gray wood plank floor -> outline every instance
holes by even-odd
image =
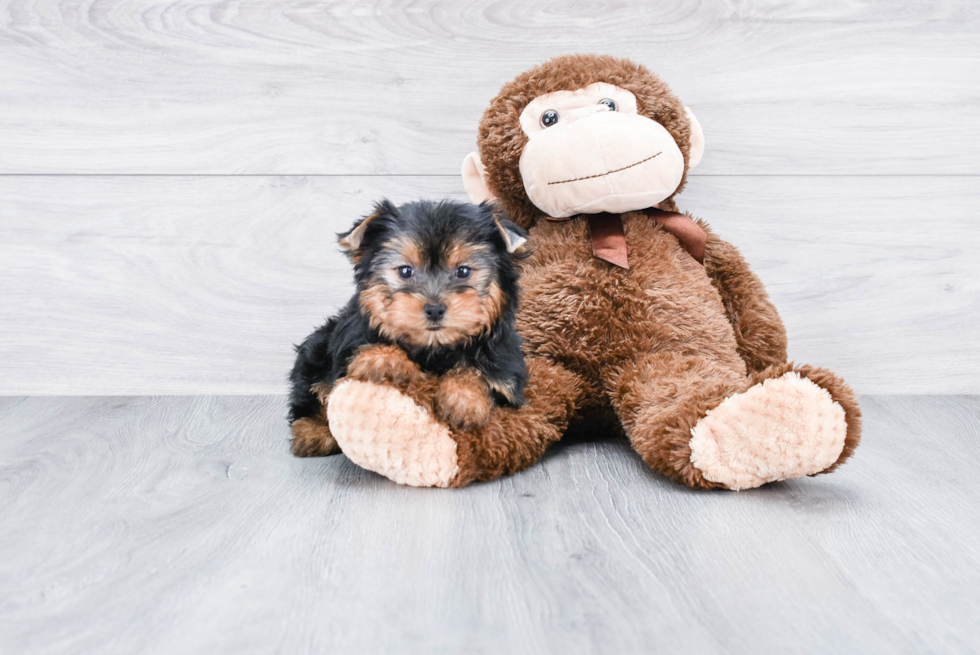
[[[557,445],[541,464],[517,476],[454,491],[402,488],[350,464],[343,456],[301,461],[289,457],[280,396],[203,397],[0,398],[0,653],[637,653],[975,653],[980,647],[980,485],[980,399],[973,397],[863,397],[867,435],[854,460],[831,476],[788,482],[737,494],[688,492],[649,472],[624,442],[580,440]]]

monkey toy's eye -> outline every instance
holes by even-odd
[[[461,265],[456,268],[455,273],[456,278],[464,280],[467,279],[471,276],[472,270],[471,268],[465,265]]]
[[[547,128],[557,123],[559,119],[559,115],[557,111],[553,110],[546,110],[542,115],[540,120],[542,125]]]
[[[411,266],[403,265],[398,268],[397,271],[400,278],[406,280],[412,278],[414,274],[414,270]]]
[[[599,101],[599,104],[605,105],[610,111],[616,111],[617,109],[616,103],[611,99],[607,98]]]

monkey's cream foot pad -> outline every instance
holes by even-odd
[[[347,379],[336,386],[329,397],[327,414],[331,432],[345,455],[358,466],[376,472],[400,484],[422,487],[448,487],[458,472],[457,446],[446,426],[442,425],[410,398],[392,387]]]
[[[780,377],[767,380],[727,399],[701,419],[692,430],[691,461],[708,480],[721,483],[731,489],[749,489],[773,481],[816,474],[836,463],[844,447],[846,432],[845,412],[826,390],[794,372],[789,372]]]

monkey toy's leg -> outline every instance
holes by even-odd
[[[666,352],[644,355],[611,373],[608,380],[612,403],[633,446],[650,467],[689,487],[741,489],[754,488],[773,481],[818,474],[834,469],[853,452],[860,435],[860,413],[852,390],[828,370],[784,364],[771,366],[746,378],[717,363],[701,357]]]
[[[329,421],[334,436],[348,458],[361,467],[377,472],[396,482],[413,486],[458,487],[479,480],[488,480],[524,469],[537,461],[550,443],[560,438],[583,398],[585,386],[580,378],[563,367],[542,359],[528,358],[529,381],[525,390],[526,403],[520,408],[493,407],[486,425],[471,431],[455,430],[437,420],[433,404],[438,385],[434,377],[427,376],[398,386],[352,377],[339,380],[327,400]]]

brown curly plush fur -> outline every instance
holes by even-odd
[[[594,257],[586,221],[580,218],[564,222],[548,222],[525,194],[518,164],[526,139],[518,120],[525,105],[543,93],[581,88],[600,80],[634,92],[640,113],[662,124],[675,139],[688,163],[691,127],[682,105],[665,83],[639,64],[606,56],[576,55],[559,57],[526,72],[504,86],[483,115],[478,142],[488,185],[505,211],[519,224],[529,229],[533,254],[523,267],[524,302],[517,320],[529,357],[528,405],[520,410],[495,410],[483,431],[453,433],[459,445],[460,471],[456,486],[513,472],[535,463],[550,442],[559,439],[571,419],[587,414],[606,418],[609,431],[624,431],[647,465],[683,484],[701,489],[723,486],[705,479],[691,461],[691,431],[698,421],[724,400],[764,380],[794,371],[825,389],[844,410],[847,423],[846,446],[831,471],[852,454],[860,438],[860,411],[853,393],[842,380],[824,369],[786,364],[786,331],[762,284],[735,248],[719,238],[700,220],[708,235],[703,266],[693,259],[673,237],[637,211],[622,215],[630,256],[630,270],[620,269]],[[676,211],[673,195],[659,207]]]
[[[723,303],[729,320],[734,330],[739,354],[746,364],[750,373],[760,371],[771,365],[785,362],[787,357],[787,339],[778,314],[770,301],[761,280],[753,274],[737,249],[714,235],[706,223],[697,221],[708,233],[704,263],[705,270]]]

